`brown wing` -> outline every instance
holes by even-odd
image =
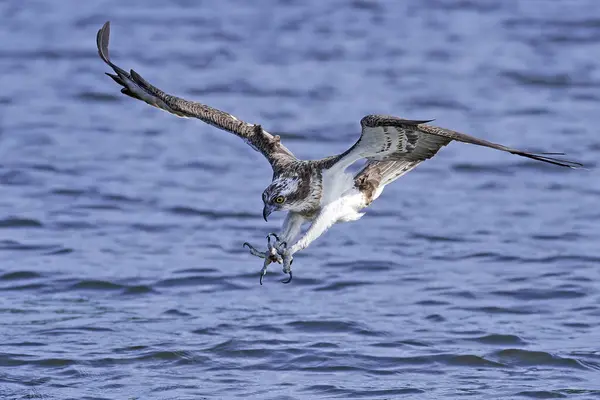
[[[548,156],[562,153],[530,153],[501,145],[454,131],[429,125],[424,121],[416,121],[406,120],[391,116],[369,115],[361,119],[362,135],[358,142],[346,152],[330,160],[331,168],[345,168],[362,157],[369,160],[365,166],[355,177],[356,186],[367,194],[367,199],[379,187],[389,183],[415,168],[420,163],[432,157],[443,147],[453,140],[490,148],[532,159],[564,167],[575,168],[583,167],[581,163]]]
[[[279,136],[274,136],[270,134],[257,124],[250,124],[240,120],[232,115],[206,105],[167,94],[149,83],[133,70],[128,73],[110,61],[108,48],[110,31],[110,23],[106,22],[97,34],[97,44],[99,55],[103,61],[113,69],[115,74],[106,73],[110,77],[123,87],[122,93],[180,117],[196,118],[223,130],[230,132],[243,139],[253,148],[265,156],[274,169],[278,168],[296,159],[292,153],[284,146],[280,142]]]

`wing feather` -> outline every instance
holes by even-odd
[[[274,136],[262,129],[261,125],[247,123],[228,113],[200,103],[186,100],[166,93],[149,83],[132,69],[129,73],[116,65],[110,60],[108,47],[110,32],[110,23],[106,22],[97,34],[97,44],[99,56],[106,64],[112,68],[115,74],[107,73],[115,82],[122,86],[121,93],[145,102],[150,105],[180,117],[189,118],[197,118],[208,124],[229,132],[245,140],[251,147],[264,155],[270,163],[274,170],[296,159],[290,150],[281,144],[279,136]]]
[[[572,168],[582,168],[582,163],[549,156],[563,153],[532,153],[508,147],[454,131],[430,125],[425,121],[407,120],[391,116],[369,115],[361,119],[362,133],[358,141],[347,151],[337,156],[327,159],[326,168],[338,168],[345,170],[348,166],[361,159],[365,158],[371,162],[382,161],[423,161],[432,157],[443,147],[453,140],[490,148],[560,166]]]
[[[362,132],[361,137],[352,147],[342,154],[324,160],[324,167],[343,170],[360,159],[367,159],[368,161],[364,168],[355,175],[355,185],[366,194],[369,203],[374,193],[381,193],[379,189],[415,168],[420,163],[432,157],[442,148],[454,140],[461,142],[490,148],[563,167],[574,168],[584,167],[581,163],[551,156],[558,155],[563,153],[532,153],[508,147],[454,131],[426,124],[432,120],[424,121],[407,120],[391,116],[377,115],[368,115],[361,120]]]

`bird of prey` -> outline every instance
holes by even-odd
[[[580,163],[549,156],[563,153],[530,153],[429,124],[433,120],[409,120],[387,115],[366,115],[360,122],[362,130],[359,140],[343,153],[318,160],[299,160],[281,142],[279,136],[270,134],[259,125],[245,122],[230,114],[203,104],[167,94],[148,82],[133,70],[128,72],[111,62],[108,49],[110,25],[107,21],[97,34],[97,45],[100,58],[115,72],[106,74],[123,87],[122,93],[180,117],[195,118],[240,137],[267,159],[273,170],[272,181],[261,195],[264,206],[262,213],[265,220],[275,211],[287,211],[281,232],[267,235],[267,250],[262,252],[245,242],[251,253],[265,260],[260,273],[260,284],[270,263],[277,262],[283,265],[283,272],[290,276],[283,283],[291,282],[293,255],[308,246],[334,224],[339,222],[356,221],[364,215],[361,210],[367,207],[380,196],[385,186],[413,169],[422,162],[432,157],[443,147],[454,141],[481,146],[564,167],[575,168],[582,167]],[[349,173],[346,168],[363,158],[367,161],[359,173]],[[296,241],[306,223],[310,224],[302,236]],[[276,241],[271,244],[271,235]]]

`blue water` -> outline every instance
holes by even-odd
[[[0,278],[0,399],[303,399],[600,398],[600,181],[595,167],[600,146],[598,111],[600,107],[600,10],[596,1],[315,0],[207,1],[4,1],[0,3]],[[527,150],[564,151],[591,170],[568,170],[473,146],[454,143],[385,190],[360,221],[336,226],[295,258],[293,283],[285,286],[277,265],[258,286],[259,261],[241,248],[244,240],[263,247],[267,233],[278,229],[282,216],[263,222],[261,192],[271,179],[270,165],[237,138],[194,120],[179,119],[121,95],[95,51],[95,33],[107,19],[112,22],[111,54],[118,65],[134,69],[163,90],[218,107],[278,134],[299,157],[314,159],[341,152],[357,140],[361,116],[376,112],[414,119],[436,119],[435,124]]]

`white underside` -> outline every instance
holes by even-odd
[[[321,201],[321,209],[329,214],[334,223],[354,221],[362,217],[365,214],[358,212],[366,206],[363,194],[354,186],[354,177],[352,173],[328,170],[323,171],[323,193]]]
[[[354,186],[354,175],[339,169],[324,170],[322,184],[323,190],[319,212],[311,220],[303,218],[299,214],[288,215],[282,231],[288,243],[293,241],[293,239],[299,232],[303,223],[311,221],[311,225],[305,233],[290,249],[290,253],[293,254],[305,248],[332,226],[337,223],[355,221],[361,218],[365,214],[360,211],[367,206],[364,195]],[[379,196],[383,190],[383,185],[375,191],[373,200]]]

